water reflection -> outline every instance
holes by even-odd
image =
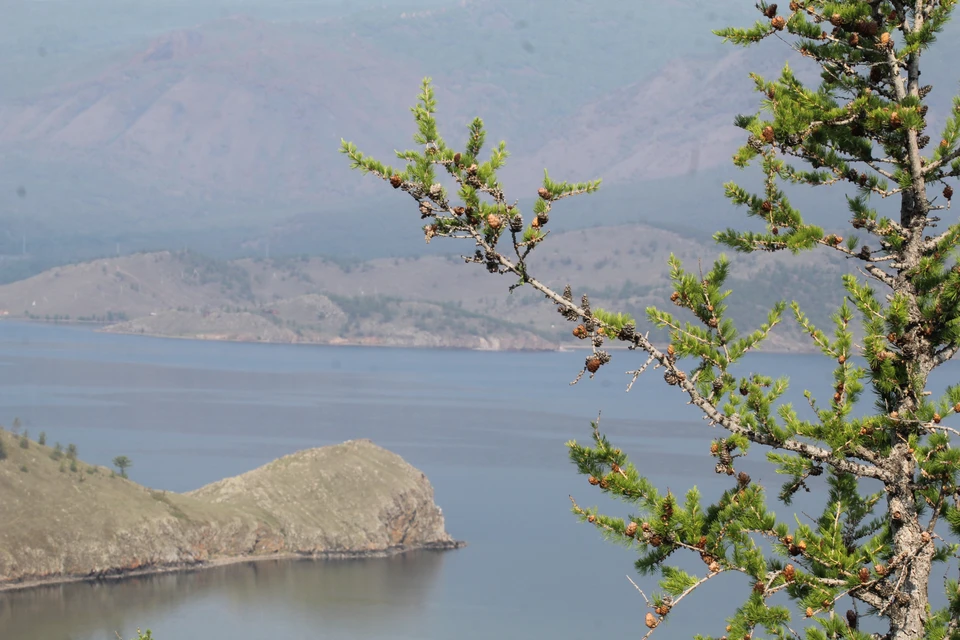
[[[414,634],[436,587],[444,553],[425,551],[395,557],[354,560],[270,560],[225,566],[197,572],[183,572],[133,578],[118,582],[78,583],[12,593],[0,598],[0,628],[4,629],[4,640],[96,640],[131,636],[137,627],[152,627],[160,638],[197,637],[198,625],[178,632],[177,628],[201,617],[206,620],[198,626],[209,629],[212,615],[229,624],[244,620],[246,637],[274,637],[277,621],[284,620],[296,628],[324,630],[323,637],[359,635],[370,638],[399,637],[393,632]],[[269,619],[248,614],[270,609]],[[263,625],[262,631],[250,626]]]

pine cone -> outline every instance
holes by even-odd
[[[454,155],[453,159],[453,163],[457,166],[459,166],[461,161],[461,153],[457,151]]]
[[[627,526],[625,530],[625,535],[628,537],[634,537],[638,529],[637,523],[631,521]]]
[[[786,24],[786,20],[781,16],[775,16],[771,21],[771,27],[778,31],[783,30]],[[775,7],[777,5],[770,5]]]
[[[855,27],[860,34],[864,36],[871,37],[875,36],[878,31],[878,23],[872,20],[868,20],[864,21],[859,21]]]
[[[548,212],[544,211],[537,214],[536,217],[537,222],[539,223],[538,226],[542,226],[546,224],[549,220],[549,216]]]
[[[918,94],[921,99],[925,98],[933,89],[932,85],[924,85],[918,89]],[[925,115],[925,110],[921,115]]]
[[[925,118],[928,112],[928,105],[921,105],[918,110],[919,115],[923,118]]]
[[[946,200],[950,201],[954,192],[952,187],[950,185],[946,185],[943,190],[943,195]]]
[[[853,610],[847,610],[846,617],[848,625],[851,630],[857,630],[858,624],[858,618],[857,613]]]
[[[791,0],[789,7],[791,12],[795,12],[799,10],[800,8],[800,3],[795,0]]]
[[[552,196],[550,192],[546,188],[542,187],[538,189],[538,194],[541,199],[546,200],[550,200]]]
[[[768,143],[772,143],[775,139],[775,135],[773,127],[768,125],[762,131],[762,137],[764,141]]]
[[[892,42],[890,34],[891,33],[885,32],[880,35],[879,41],[882,48],[888,48],[892,47]]]
[[[833,26],[838,27],[842,26],[843,20],[842,22],[842,17],[839,13],[834,13],[830,18],[830,22]]]
[[[584,339],[588,337],[588,332],[583,324],[577,326],[577,327],[573,329],[573,335],[579,339]]]
[[[787,582],[792,582],[795,578],[795,567],[791,564],[787,564],[784,568],[783,573],[784,577]]]
[[[777,14],[778,4],[770,4],[763,13],[769,18],[773,18]]]
[[[870,572],[866,567],[862,567],[859,571],[858,575],[859,581],[860,579],[861,584],[866,584],[870,579]]]
[[[585,366],[586,370],[592,374],[596,373],[599,369],[602,363],[600,358],[596,356],[591,356],[586,359]]]
[[[848,43],[852,46],[858,46],[859,44],[859,37],[857,33],[851,33],[848,37]]]
[[[897,111],[890,113],[889,122],[890,127],[894,129],[899,128],[902,123],[902,119]]]
[[[930,141],[930,137],[926,135],[918,136],[918,147],[921,149],[925,148]]]
[[[487,223],[491,229],[496,230],[500,228],[502,224],[502,219],[500,215],[496,214],[489,214],[487,217]]]
[[[652,629],[658,626],[659,622],[656,616],[652,612],[648,612],[645,617],[645,623],[648,628]]]
[[[763,211],[768,212],[772,211],[772,203],[768,200],[767,200],[762,203],[761,208]]]
[[[510,228],[512,232],[517,233],[522,232],[523,228],[523,220],[521,215],[518,214],[510,218]]]
[[[596,478],[596,477],[592,475],[588,477],[588,481],[591,485],[595,486],[599,484],[600,480]]]
[[[390,177],[390,183],[395,189],[400,187],[402,183],[402,180],[400,176],[395,174]]]

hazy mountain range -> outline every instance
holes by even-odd
[[[0,90],[0,257],[0,277],[7,282],[64,261],[132,251],[189,248],[226,258],[301,253],[368,258],[456,251],[445,242],[423,247],[418,218],[408,199],[350,170],[337,149],[342,136],[384,160],[413,143],[410,111],[422,76],[434,77],[446,138],[456,143],[474,114],[485,118],[491,142],[506,138],[513,155],[501,175],[509,193],[528,208],[546,166],[557,179],[605,178],[601,194],[557,206],[552,226],[558,230],[641,222],[700,236],[741,219],[722,197],[721,183],[734,177],[755,186],[756,173],[737,173],[728,160],[744,135],[732,125],[733,115],[757,108],[748,71],[774,75],[789,57],[802,77],[813,78],[811,67],[776,42],[744,51],[722,43],[710,30],[730,24],[747,24],[761,16],[747,3],[674,0],[650,10],[628,0],[589,3],[581,0],[384,0],[363,2],[234,0],[49,0],[6,3],[0,31]],[[934,84],[929,117],[933,132],[941,126],[955,83],[947,65],[960,54],[960,29],[955,22],[940,38],[946,44],[924,74]],[[814,219],[828,226],[839,223],[835,192],[826,200],[807,191],[796,194]]]

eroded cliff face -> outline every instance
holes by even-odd
[[[0,466],[0,589],[40,583],[203,566],[235,559],[288,554],[311,555],[375,555],[422,548],[453,548],[460,545],[446,533],[441,510],[434,502],[433,489],[425,475],[396,455],[364,439],[292,454],[243,475],[220,481],[186,494],[160,493],[103,473],[61,473],[44,452],[45,447],[33,446],[34,457],[17,465],[34,463],[33,475],[21,472],[6,460]]]

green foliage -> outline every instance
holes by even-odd
[[[50,458],[54,460],[60,460],[63,456],[63,449],[62,445],[58,442],[56,442],[53,449],[50,454]]]
[[[132,461],[128,457],[124,455],[119,455],[112,460],[112,464],[116,467],[119,472],[120,477],[124,478],[128,478],[126,471],[129,468],[133,465]]]
[[[349,142],[340,145],[353,167],[385,179],[417,200],[427,241],[434,236],[468,238],[479,247],[472,260],[545,294],[565,319],[579,323],[573,335],[592,342],[583,370],[592,376],[613,357],[600,347],[612,339],[649,355],[633,380],[652,364],[721,430],[710,449],[723,491],[715,502],[704,506],[696,486],[681,496],[662,492],[592,423],[591,443],[567,442],[572,463],[602,494],[625,501],[632,511],[628,518],[609,516],[573,501],[573,512],[608,539],[636,549],[640,574],[658,574],[661,592],[652,596],[646,622],[651,632],[686,596],[725,571],[746,574],[752,587],[729,619],[725,638],[750,638],[762,631],[776,638],[798,637],[792,610],[773,599],[780,593],[805,614],[807,638],[870,638],[856,629],[858,615],[873,615],[887,622],[891,638],[959,638],[960,593],[948,583],[946,609],[932,611],[927,594],[932,566],[956,559],[960,546],[931,534],[940,518],[960,537],[960,458],[950,441],[960,430],[940,423],[960,412],[960,384],[934,398],[926,389],[928,375],[960,350],[960,223],[949,226],[936,237],[927,235],[953,194],[947,179],[960,177],[960,97],[934,150],[928,152],[926,88],[918,85],[920,58],[950,16],[956,1],[880,2],[808,0],[782,9],[760,2],[762,18],[750,27],[716,31],[725,40],[746,47],[773,36],[787,40],[822,69],[820,85],[808,88],[786,64],[774,82],[752,75],[762,109],[735,119],[747,138],[732,160],[740,169],[756,162],[764,178],[761,192],[755,194],[730,181],[724,195],[764,229],[719,231],[714,239],[740,252],[830,250],[858,261],[859,273],[842,277],[845,298],[826,320],[819,312],[815,322],[796,300],[789,304],[793,319],[815,348],[834,362],[831,398],[819,400],[806,390],[809,410],[803,414],[782,400],[789,378],[755,372],[734,374],[734,366],[764,343],[789,303],[775,302],[758,330],[742,336],[728,310],[730,263],[723,255],[705,272],[688,270],[672,255],[669,264],[675,314],[651,305],[645,316],[661,336],[650,338],[627,313],[592,308],[586,293],[577,302],[569,285],[560,294],[535,277],[525,258],[550,238],[544,228],[557,199],[595,191],[600,182],[557,183],[546,174],[528,227],[507,200],[496,173],[507,157],[502,142],[485,163],[478,160],[485,136],[481,120],[473,120],[465,152],[448,148],[436,130],[436,102],[428,79],[424,81],[415,112],[416,142],[426,148],[397,154],[409,164],[402,174],[364,156]],[[805,222],[783,188],[828,186],[843,183],[855,193],[845,198],[851,229],[846,238]],[[789,506],[798,490],[813,491],[823,500],[822,512],[780,520],[768,505],[767,492],[736,465],[754,444],[767,448],[766,459],[785,480],[775,499]],[[462,206],[452,205],[434,172],[439,166],[456,185]],[[704,563],[705,573],[682,570],[672,558],[694,552]],[[897,219],[881,216],[870,201],[898,196]],[[835,615],[834,605],[845,596],[861,603],[861,614]],[[946,204],[937,204],[927,189],[941,183]],[[863,411],[864,394],[871,394],[876,412]]]
[[[24,433],[19,440],[19,444],[20,448],[25,449],[29,449],[29,441],[28,434]]]
[[[41,431],[38,436],[38,444],[42,446],[46,446],[46,435],[44,431]]]
[[[2,432],[0,432],[0,461],[5,460],[8,456],[6,446],[5,439]]]

